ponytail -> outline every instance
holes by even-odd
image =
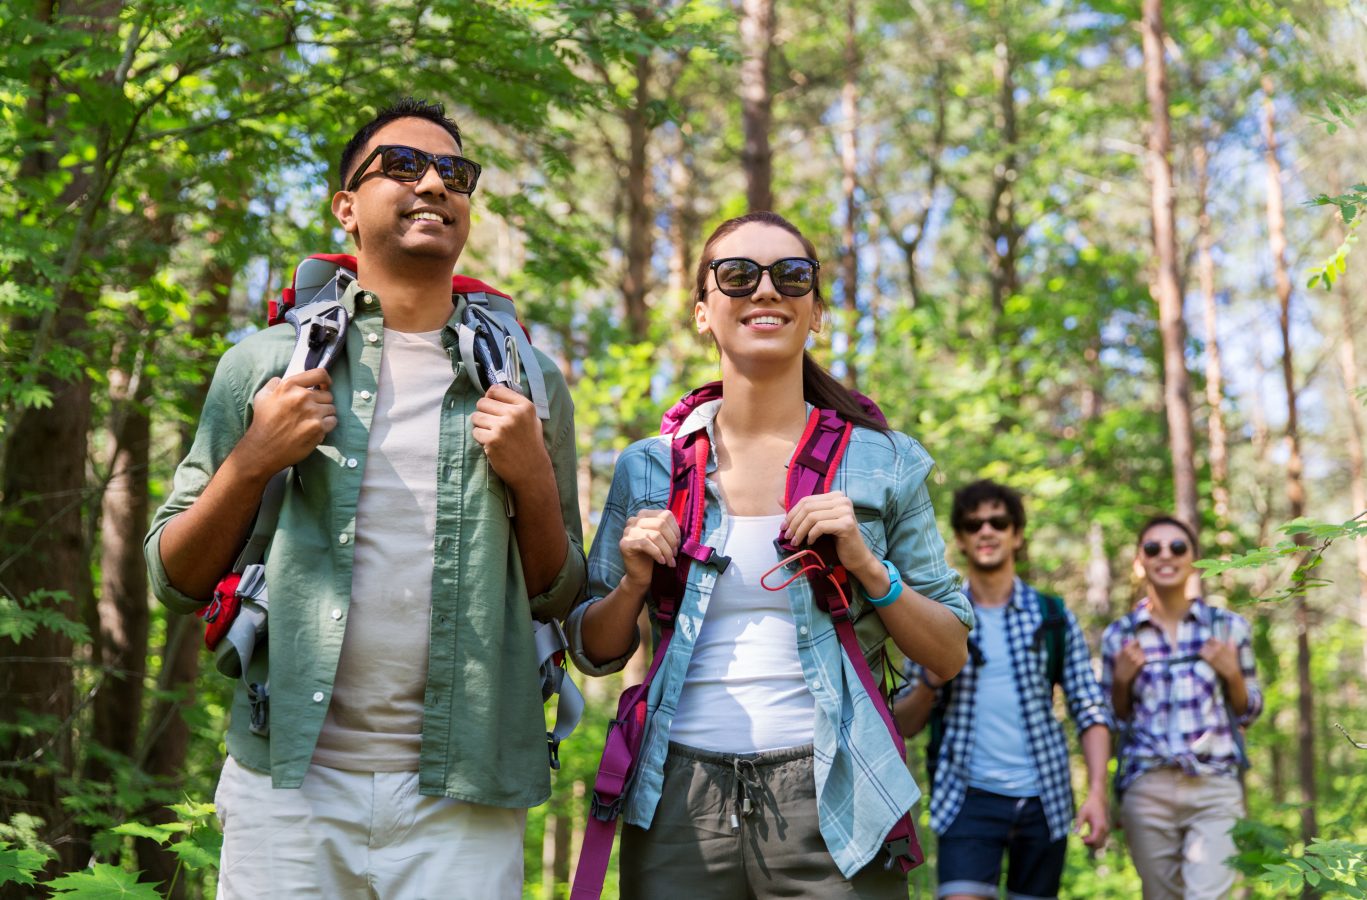
[[[886,422],[879,418],[875,418],[853,393],[838,381],[804,350],[802,365],[803,396],[805,401],[818,408],[834,410],[845,420],[855,425],[886,433],[890,430]]]

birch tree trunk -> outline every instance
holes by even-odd
[[[1163,0],[1143,0],[1142,38],[1147,98],[1151,114],[1148,141],[1148,173],[1152,184],[1151,211],[1156,270],[1151,290],[1158,305],[1163,350],[1164,397],[1173,467],[1176,516],[1197,530],[1200,526],[1194,456],[1194,436],[1189,379],[1184,354],[1186,333],[1180,285],[1176,237],[1174,180],[1171,162],[1171,138],[1164,44]]]
[[[772,189],[772,153],[770,143],[772,116],[772,94],[770,86],[770,61],[774,41],[775,19],[773,0],[742,0],[740,29],[743,58],[740,69],[740,89],[744,143],[742,153],[742,166],[745,172],[747,204],[750,211],[772,210],[774,205]]]
[[[1272,79],[1265,75],[1262,80],[1264,95],[1264,131],[1267,172],[1267,216],[1270,249],[1273,257],[1282,349],[1281,366],[1287,405],[1285,441],[1288,453],[1285,484],[1289,516],[1294,519],[1304,515],[1306,506],[1297,409],[1298,396],[1294,370],[1290,317],[1292,287],[1286,260],[1285,220],[1275,117],[1275,93]],[[1298,723],[1298,772],[1301,783],[1301,802],[1302,839],[1308,844],[1317,831],[1316,814],[1317,793],[1315,774],[1314,701],[1311,677],[1310,620],[1307,599],[1303,594],[1295,598],[1294,610],[1297,638]]]

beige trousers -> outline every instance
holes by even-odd
[[[1162,768],[1141,775],[1124,793],[1120,814],[1132,858],[1143,883],[1143,900],[1213,900],[1231,895],[1236,873],[1225,861],[1237,851],[1230,831],[1243,812],[1243,794],[1237,778],[1217,776],[1188,776],[1177,768]]]
[[[522,897],[524,811],[475,805],[448,798],[419,796],[417,772],[381,773],[357,772],[311,766],[300,789],[273,789],[269,776],[244,768],[230,757],[225,763],[214,799],[224,834],[218,890],[218,900],[264,900],[268,898],[324,898],[328,900],[458,900],[517,900]]]

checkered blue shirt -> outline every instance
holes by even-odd
[[[802,577],[787,587],[802,672],[814,700],[814,775],[820,831],[835,863],[847,879],[874,859],[895,823],[922,795],[876,709],[842,650],[832,619],[815,607],[808,580]],[[968,627],[973,623],[971,607],[960,589],[960,579],[948,566],[925,481],[934,462],[922,446],[904,434],[856,428],[832,486],[851,498],[865,539],[876,556],[893,561],[908,587],[949,607]],[[574,663],[591,676],[620,670],[630,655],[596,666],[583,655],[582,628],[584,611],[618,584],[624,572],[618,544],[625,522],[643,508],[666,508],[670,489],[670,438],[658,437],[636,442],[619,457],[589,561],[589,600],[571,613],[566,630]],[[670,730],[691,657],[718,577],[713,566],[693,564],[676,619],[674,634],[650,691],[648,719],[635,779],[624,804],[623,819],[630,824],[650,828],[661,794]],[[867,655],[879,652],[888,636],[881,620],[857,585],[850,603],[856,634]],[[704,544],[719,548],[725,543],[721,496],[709,479],[703,525]],[[700,405],[684,422],[680,433],[711,427],[721,400]],[[707,472],[715,470],[715,450]]]
[[[1138,639],[1147,659],[1132,687],[1133,707],[1120,747],[1117,786],[1122,791],[1142,773],[1161,767],[1178,767],[1190,775],[1238,776],[1242,753],[1235,728],[1245,728],[1257,718],[1264,704],[1256,676],[1249,624],[1243,617],[1224,609],[1212,607],[1194,598],[1186,616],[1178,624],[1176,644],[1170,644],[1162,628],[1152,621],[1148,597],[1134,611],[1107,627],[1102,640],[1102,684],[1109,702],[1116,656],[1127,641]],[[1202,645],[1211,637],[1235,642],[1249,702],[1244,714],[1232,718],[1220,677],[1199,655]]]
[[[1047,670],[1047,640],[1039,629],[1043,618],[1036,590],[1017,577],[1005,614],[1007,641],[1021,707],[1025,743],[1039,775],[1040,795],[1052,841],[1065,838],[1071,825],[1074,811],[1067,746],[1062,727],[1053,714],[1053,690]],[[944,730],[931,798],[930,823],[936,834],[942,834],[954,822],[964,803],[975,735],[978,665],[971,656],[958,676],[935,694],[938,704],[949,691],[944,714]],[[1070,714],[1079,733],[1095,725],[1110,727],[1111,716],[1092,668],[1088,646],[1074,615],[1068,610],[1062,684]],[[913,686],[921,677],[922,668],[908,661],[907,674]]]

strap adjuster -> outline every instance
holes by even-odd
[[[547,731],[547,737],[550,769],[558,771],[560,768],[559,749],[561,741],[554,733]]]
[[[612,822],[616,820],[620,814],[623,796],[619,795],[608,802],[604,801],[599,792],[594,790],[590,804],[590,814],[599,821]]]
[[[899,859],[904,858],[913,859],[909,839],[905,837],[902,837],[885,842],[884,849],[888,853],[888,858],[884,865],[885,870],[892,870]]]

